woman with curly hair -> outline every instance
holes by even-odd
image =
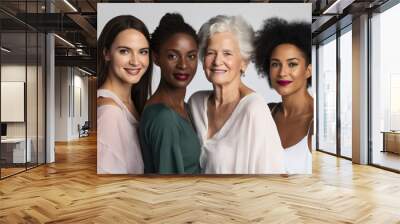
[[[282,102],[268,104],[270,109],[278,130],[284,151],[286,169],[289,174],[310,174],[312,171],[311,141],[313,129],[313,99],[307,89],[311,84],[311,24],[303,22],[288,22],[285,20],[277,18],[272,18],[265,21],[262,29],[257,32],[255,43],[255,62],[258,72],[266,76],[270,86],[278,92],[282,98]]]

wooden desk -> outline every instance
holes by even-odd
[[[28,137],[25,143],[25,139],[26,138],[8,138],[4,139],[1,139],[1,153],[2,159],[4,159],[9,163],[20,163],[31,162],[31,145],[32,143],[30,137],[29,139]],[[26,142],[28,143],[26,149],[26,153],[25,150],[25,144]]]
[[[400,131],[384,131],[380,133],[383,133],[383,151],[381,152],[390,152],[398,154],[400,154]]]

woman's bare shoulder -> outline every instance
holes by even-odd
[[[97,105],[98,107],[106,105],[112,105],[118,107],[120,106],[113,100],[113,99],[105,97],[98,97],[97,100]]]

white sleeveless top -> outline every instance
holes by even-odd
[[[137,130],[139,123],[128,109],[118,97],[116,94],[109,90],[101,89],[97,91],[97,97],[103,97],[112,99],[118,106],[112,105],[102,105],[97,108],[97,174],[143,174],[144,170],[143,162]]]
[[[312,174],[312,155],[309,149],[308,144],[308,137],[310,130],[310,124],[306,135],[306,136],[297,143],[296,144],[284,149],[284,155],[286,170],[288,174]],[[271,112],[272,116],[274,116],[274,112],[279,103],[272,108]],[[313,120],[313,118],[310,123],[311,124]]]

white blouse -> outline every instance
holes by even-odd
[[[207,138],[208,129],[207,104],[211,91],[201,91],[192,95],[189,101],[189,105],[197,132],[202,148],[200,159],[200,164],[204,173],[217,174],[276,174],[285,173],[285,169],[283,151],[276,126],[266,103],[262,97],[256,93],[252,93],[242,98],[224,125],[215,135],[208,139]]]
[[[97,97],[103,97],[110,98],[119,106],[113,105],[103,105],[97,108],[97,174],[143,174],[144,168],[137,130],[139,123],[119,98],[111,91],[102,89],[97,91]]]

